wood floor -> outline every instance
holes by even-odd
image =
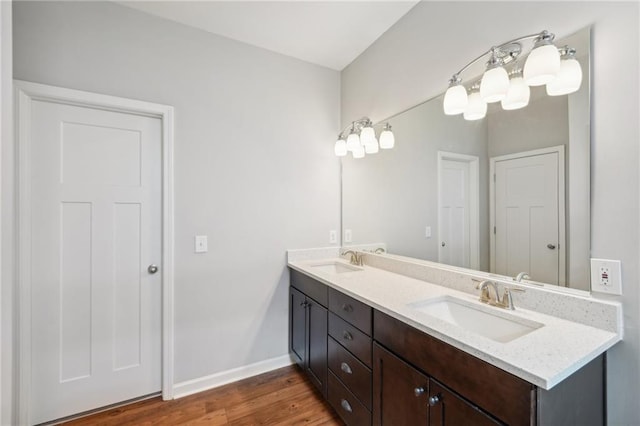
[[[297,366],[290,366],[194,395],[171,401],[163,401],[159,397],[116,408],[66,423],[68,425],[303,425],[344,425],[308,380]]]

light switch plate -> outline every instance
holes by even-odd
[[[195,236],[195,253],[204,253],[208,252],[208,239],[206,235],[201,235],[199,236]]]
[[[591,290],[595,292],[614,295],[622,295],[621,282],[621,262],[617,260],[598,259],[592,258],[591,261]]]

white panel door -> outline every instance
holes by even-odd
[[[559,153],[554,152],[504,160],[495,162],[495,268],[494,272],[509,276],[514,276],[521,272],[528,272],[533,280],[558,285],[560,278],[560,264],[559,163]]]
[[[439,262],[450,265],[470,268],[470,246],[471,242],[470,233],[470,191],[469,184],[470,164],[466,162],[441,159],[440,163],[439,176],[440,193],[439,200],[439,225]]]
[[[32,324],[31,421],[40,423],[160,391],[161,387],[161,274],[148,273],[148,265],[161,262],[161,119],[35,100],[32,105],[30,130],[31,134],[32,276]]]

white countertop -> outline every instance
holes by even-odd
[[[517,307],[507,313],[526,321],[532,321],[544,324],[544,326],[506,343],[500,343],[411,308],[407,304],[450,296],[475,304],[484,309],[488,306],[479,302],[477,296],[369,266],[364,266],[361,271],[349,272],[338,274],[320,271],[312,266],[323,262],[319,259],[288,261],[290,267],[369,305],[374,308],[449,344],[544,389],[550,389],[621,340],[621,336],[617,333]],[[499,313],[505,309],[489,307]],[[324,261],[335,261],[335,257]]]

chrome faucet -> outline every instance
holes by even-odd
[[[523,278],[524,279],[528,280],[531,278],[527,272],[521,272],[517,274],[517,276],[513,279],[517,282],[521,282]]]
[[[515,310],[515,306],[513,302],[512,293],[514,291],[521,292],[525,292],[524,289],[508,287],[505,285],[502,297],[499,296],[498,290],[496,285],[493,281],[485,280],[477,284],[476,288],[480,290],[480,301],[489,305],[511,310]],[[490,289],[493,289],[494,298],[492,299]]]
[[[347,250],[341,253],[342,257],[343,256],[350,254],[350,264],[354,265],[363,266],[364,264],[363,260],[363,256],[362,254],[358,254],[356,251],[352,250]]]

